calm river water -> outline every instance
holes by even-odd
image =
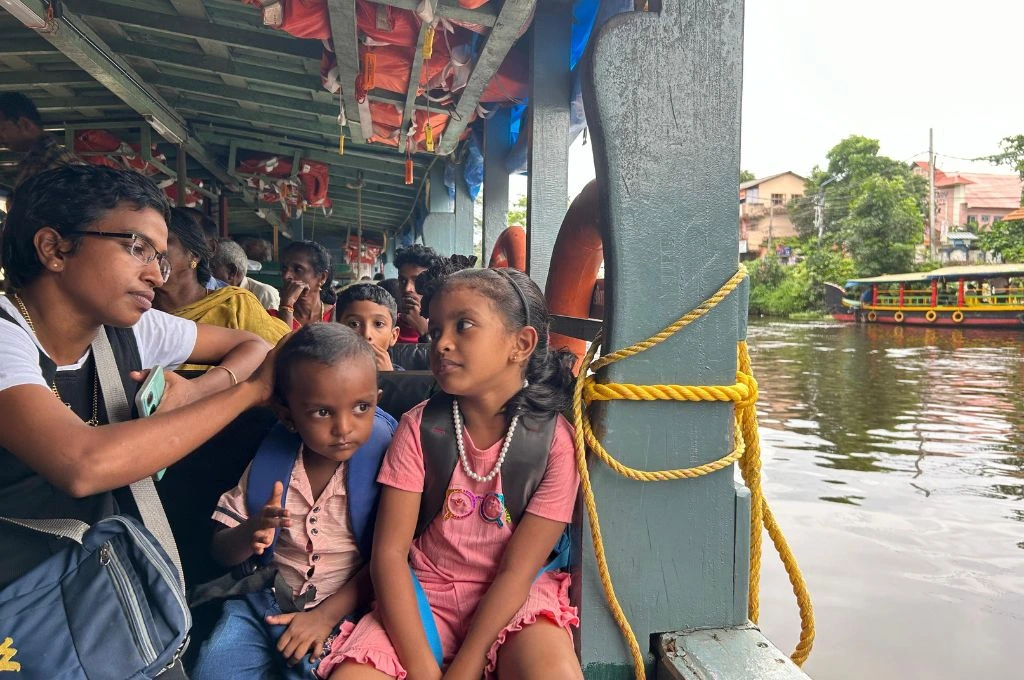
[[[1024,332],[923,329],[819,323],[751,322],[749,337],[755,373],[760,385],[759,413],[765,466],[766,491],[808,581],[815,606],[818,639],[805,670],[816,680],[930,680],[1024,678]],[[767,540],[761,610],[763,632],[787,652],[793,647],[799,626],[794,602],[784,573]]]

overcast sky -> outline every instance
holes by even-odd
[[[934,127],[936,153],[969,158],[995,153],[1001,137],[1024,133],[1024,88],[1021,84],[1024,5],[1017,0],[858,0],[852,3],[823,0],[748,0],[746,4],[742,141],[742,166],[760,177],[789,169],[802,175],[824,160],[825,152],[847,135],[858,134],[881,140],[881,153],[900,160],[909,159],[928,148],[928,127]],[[955,158],[939,157],[937,168],[966,170],[968,164]],[[1004,172],[987,163],[976,169]]]
[[[934,128],[938,168],[948,170],[1012,173],[1011,169],[962,160],[997,153],[1002,137],[1024,133],[1024,88],[1020,75],[1024,65],[1024,4],[1017,0],[858,0],[852,3],[833,0],[746,0],[741,166],[761,177],[789,170],[805,176],[816,164],[824,166],[827,151],[851,133],[881,140],[881,153],[901,161],[927,160],[929,126]],[[570,151],[569,194],[574,197],[594,174],[590,150],[577,140]],[[525,178],[513,177],[511,197],[526,193]]]

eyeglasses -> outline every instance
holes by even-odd
[[[93,236],[103,238],[130,239],[131,243],[126,245],[126,248],[131,255],[140,262],[147,265],[156,260],[164,283],[168,280],[171,272],[171,265],[166,252],[160,254],[156,248],[145,236],[132,232],[113,232],[78,230],[63,231],[65,235]]]

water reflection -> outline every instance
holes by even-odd
[[[1024,676],[1014,654],[1024,622],[1024,391],[1024,333],[980,330],[754,322],[748,334],[760,389],[759,413],[768,487],[816,597],[820,636],[807,670],[816,678],[987,678]],[[785,596],[786,582],[780,568],[770,567],[765,578],[765,631],[782,646],[795,641],[792,607]]]

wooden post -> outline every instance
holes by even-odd
[[[584,93],[600,191],[600,213],[609,234],[605,247],[606,276],[605,351],[616,350],[648,338],[709,297],[738,270],[736,214],[739,168],[743,0],[676,0],[660,4],[660,12],[632,12],[611,18],[594,37]],[[652,635],[680,629],[743,625],[749,525],[732,467],[691,480],[640,484],[623,478],[597,462],[590,469],[611,575],[620,602],[648,660],[648,677],[654,677],[650,654]],[[733,405],[728,403],[614,402],[595,412],[595,427],[609,452],[627,465],[652,470],[686,467],[716,460],[733,449]],[[742,293],[737,291],[697,322],[636,358],[613,364],[598,379],[634,384],[732,385],[735,377]],[[580,656],[587,679],[633,678],[631,658],[605,603],[587,527],[583,530]]]
[[[532,29],[530,100],[528,200],[527,217],[527,273],[543,289],[545,285],[555,240],[568,206],[569,101],[571,92],[569,64],[572,17],[572,3],[561,0],[550,0],[538,3]]]
[[[461,164],[455,167],[455,184],[456,188],[455,207],[455,229],[451,236],[452,240],[451,249],[452,254],[456,254],[469,256],[473,254],[474,208],[474,202],[469,193],[467,184],[465,180],[465,166]]]
[[[486,267],[497,239],[508,225],[509,193],[509,175],[506,164],[506,157],[511,146],[509,142],[510,128],[510,111],[506,108],[499,108],[495,114],[485,122],[484,159],[484,213],[481,252],[482,266]]]
[[[185,207],[187,199],[187,188],[188,184],[187,169],[187,153],[183,145],[178,145],[176,157],[176,172],[177,192],[176,207]]]
[[[429,212],[423,224],[423,240],[424,244],[436,250],[439,254],[450,255],[453,251],[452,237],[455,227],[454,203],[450,200],[444,181],[444,162],[437,162],[432,166],[429,177],[429,193],[427,199],[427,205]]]
[[[218,212],[219,232],[221,237],[225,238],[229,237],[229,210],[227,193],[222,190],[219,196],[218,207]]]

